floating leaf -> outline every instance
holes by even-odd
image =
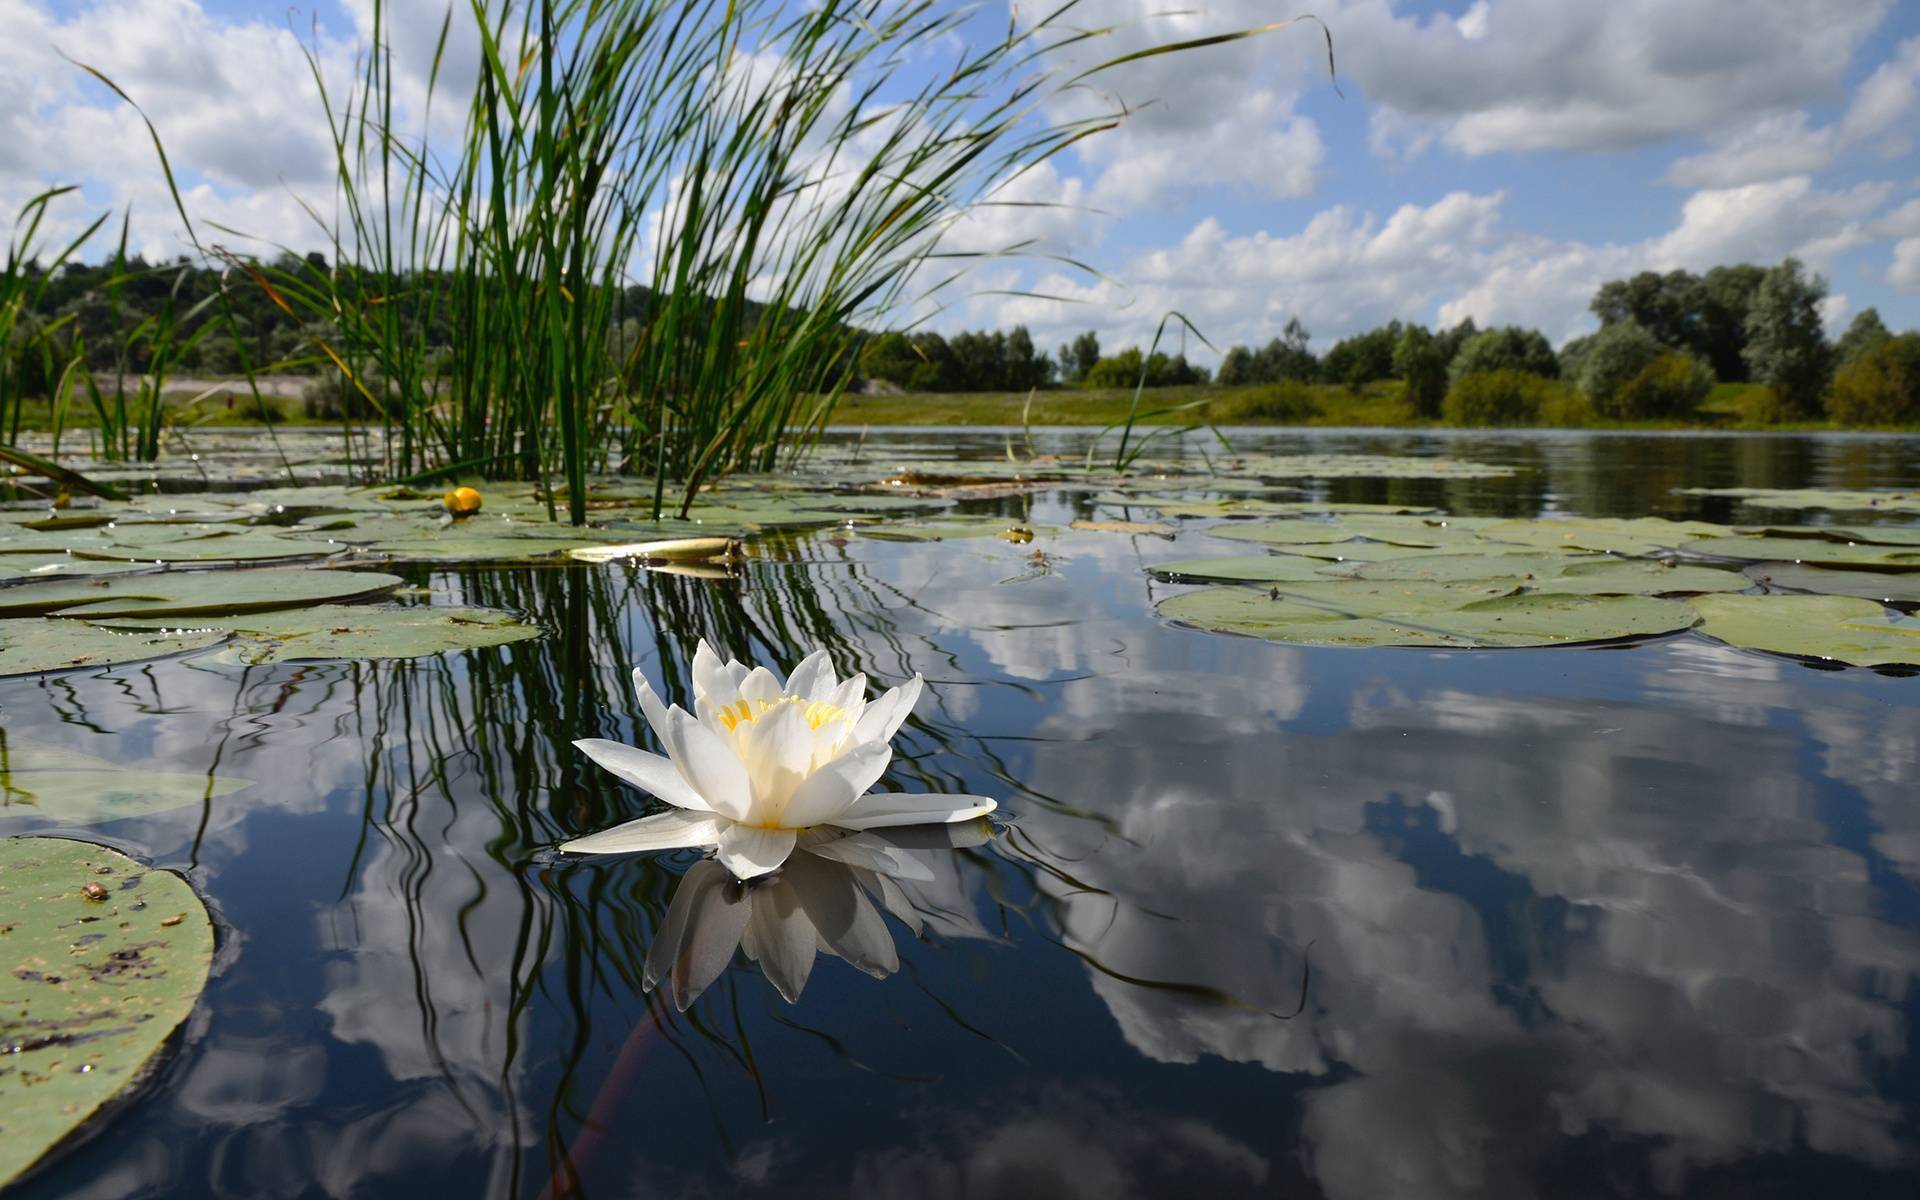
[[[238,655],[246,663],[261,664],[317,659],[381,659],[418,657],[456,650],[496,646],[541,637],[543,630],[498,610],[461,607],[323,605],[295,610],[195,621],[196,626],[241,638]]]
[[[173,809],[228,795],[252,785],[250,780],[151,769],[146,766],[118,764],[64,749],[8,747],[0,750],[0,817],[32,816],[63,825],[86,825]]]
[[[164,632],[148,630],[118,631],[94,627],[83,623],[36,618],[0,619],[0,676],[34,674],[67,669],[108,666],[145,660],[205,648],[225,640],[225,635],[217,632]]]
[[[0,840],[0,1028],[6,1066],[0,1073],[0,1185],[17,1177],[86,1121],[111,1097],[140,1081],[171,1034],[188,1016],[207,981],[214,937],[207,911],[186,881],[174,873],[146,867],[115,851],[85,842],[37,837]]]
[[[1860,666],[1920,665],[1920,619],[1892,613],[1875,601],[1847,596],[1723,595],[1697,597],[1689,602],[1704,619],[1700,631],[1737,647],[1832,660]]]
[[[367,597],[390,591],[405,582],[398,577],[374,572],[283,568],[221,571],[169,571],[86,580],[24,585],[0,589],[0,616],[53,615],[90,618],[155,616],[214,615],[288,608]]]
[[[1683,548],[1693,554],[1756,561],[1787,561],[1839,567],[1862,566],[1893,570],[1920,570],[1920,548],[1840,542],[1825,539],[1730,535],[1689,542]]]
[[[1479,534],[1486,541],[1545,548],[1638,555],[1673,549],[1691,541],[1727,532],[1725,527],[1702,522],[1678,522],[1650,517],[1630,519],[1610,518],[1547,518],[1493,522],[1480,527]]]
[[[1864,570],[1835,570],[1788,562],[1766,562],[1747,567],[1747,573],[1769,587],[1799,590],[1831,595],[1858,597],[1896,604],[1920,604],[1920,573],[1893,574]]]
[[[1920,512],[1920,492],[1881,492],[1815,488],[1782,489],[1728,487],[1678,489],[1678,494],[1735,498],[1755,507],[1788,510],[1824,509],[1850,511],[1875,511]]]
[[[1171,539],[1176,532],[1173,526],[1158,522],[1098,521],[1077,519],[1070,522],[1070,529],[1093,532],[1107,532],[1137,535],[1147,535]]]
[[[1695,614],[1681,602],[1643,597],[1512,594],[1497,586],[1431,583],[1370,584],[1359,581],[1283,584],[1278,594],[1238,587],[1213,587],[1173,597],[1159,605],[1162,616],[1188,626],[1297,644],[1329,646],[1419,646],[1443,648],[1550,646],[1668,633],[1691,626]]]
[[[669,562],[703,562],[732,557],[737,553],[739,541],[729,538],[703,537],[658,540],[642,542],[574,548],[567,551],[568,557],[585,562],[603,563],[622,558]]]
[[[1514,467],[1459,460],[1406,456],[1370,455],[1251,455],[1217,464],[1221,470],[1264,478],[1383,478],[1406,479],[1470,479],[1511,477],[1517,471]]]
[[[1752,583],[1745,576],[1729,570],[1693,565],[1674,565],[1662,560],[1622,558],[1608,555],[1574,554],[1527,555],[1478,553],[1403,558],[1353,567],[1352,576],[1362,580],[1495,581],[1541,593],[1595,595],[1649,595],[1746,590]]]
[[[1151,565],[1149,569],[1156,575],[1177,579],[1263,583],[1327,579],[1327,571],[1340,568],[1330,566],[1325,560],[1293,555],[1274,555],[1270,554],[1186,559]]]

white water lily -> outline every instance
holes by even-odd
[[[864,674],[839,681],[823,649],[804,658],[784,683],[767,669],[722,660],[702,639],[693,660],[694,714],[663,704],[640,671],[633,672],[639,704],[668,757],[609,740],[585,739],[573,743],[601,767],[675,807],[560,846],[571,853],[612,853],[694,847],[715,849],[719,863],[739,879],[747,879],[779,869],[803,831],[826,826],[850,831],[969,820],[994,810],[994,800],[973,795],[870,792],[892,759],[889,742],[915,705],[924,684],[920,676],[868,703]]]

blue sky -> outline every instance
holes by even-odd
[[[1111,346],[1146,339],[1164,311],[1185,311],[1218,344],[1263,341],[1298,314],[1320,345],[1384,320],[1525,322],[1561,341],[1586,327],[1585,301],[1599,281],[1638,271],[1800,255],[1831,281],[1836,324],[1871,304],[1896,328],[1920,326],[1920,66],[1920,4],[1875,0],[1487,0],[1443,5],[1340,0],[1316,6],[1336,36],[1342,97],[1328,84],[1319,32],[1299,26],[1226,47],[1148,60],[1108,78],[1135,114],[1128,123],[1016,184],[1017,197],[1062,206],[982,214],[966,233],[984,244],[1027,237],[1100,266],[1110,283],[1031,263],[983,270],[974,297],[929,317],[942,329],[1027,323],[1044,346],[1091,327]],[[0,0],[0,21],[13,34],[0,52],[0,202],[11,208],[50,182],[82,182],[86,196],[63,216],[76,225],[103,207],[133,204],[138,241],[153,253],[178,249],[180,234],[137,121],[53,54],[54,46],[113,73],[152,114],[190,185],[195,216],[296,245],[316,236],[294,195],[325,200],[325,138],[285,2],[264,0]],[[1095,47],[1102,54],[1261,23],[1284,13],[1252,0],[1170,7],[1159,0],[1087,0],[1075,20],[1116,28]],[[364,36],[370,0],[295,1],[291,22],[304,36],[317,16],[321,61],[341,72]],[[421,70],[445,0],[393,0],[402,60]],[[1076,299],[1075,304],[985,293],[1026,288]]]

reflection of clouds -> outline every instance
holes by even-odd
[[[921,1143],[867,1154],[856,1163],[847,1193],[856,1200],[959,1200],[964,1197],[1059,1197],[1063,1200],[1116,1200],[1173,1195],[1222,1196],[1264,1194],[1269,1165],[1264,1154],[1199,1122],[1138,1109],[1114,1096],[1055,1088],[979,1111],[936,1110],[921,1115]]]
[[[1886,1168],[1907,1163],[1898,1110],[1877,1089],[1906,1051],[1909,1032],[1901,1006],[1920,965],[1920,937],[1884,920],[1867,861],[1836,837],[1816,782],[1804,776],[1799,732],[1776,723],[1644,703],[1361,686],[1348,708],[1349,732],[1320,736],[1252,731],[1185,712],[1150,692],[1100,683],[1092,699],[1039,731],[1057,738],[1034,761],[1035,790],[1083,798],[1116,823],[1118,836],[1042,809],[1022,813],[1021,832],[1077,882],[1039,875],[1069,943],[1099,964],[1088,976],[1132,1045],[1156,1060],[1186,1062],[1208,1055],[1330,1077],[1308,1100],[1304,1124],[1319,1181],[1333,1195],[1527,1195],[1573,1136],[1646,1137],[1656,1184],[1677,1191],[1695,1170],[1805,1146]],[[1913,726],[1847,705],[1832,715],[1836,727],[1893,734],[1851,774],[1864,794],[1913,778]],[[1771,672],[1741,669],[1746,704],[1768,707]],[[1291,1021],[1303,959],[1312,942],[1309,1008]],[[1157,988],[1127,980],[1202,986],[1226,997]]]

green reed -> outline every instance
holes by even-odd
[[[372,41],[348,90],[329,92],[317,54],[309,59],[333,130],[338,218],[319,219],[334,250],[332,265],[277,269],[235,259],[291,315],[329,328],[318,347],[385,432],[384,476],[480,475],[538,480],[576,523],[585,519],[589,475],[610,470],[652,476],[657,512],[685,508],[705,481],[730,470],[767,470],[809,443],[852,378],[857,338],[909,305],[936,305],[972,260],[997,252],[943,253],[942,235],[1014,176],[1121,119],[1117,112],[1059,121],[1046,115],[1047,100],[1118,63],[1265,31],[1251,30],[1128,54],[1070,76],[1049,66],[1076,45],[1112,32],[1069,27],[1072,3],[982,40],[975,10],[930,0],[828,0],[804,9],[776,0],[468,0],[480,37],[480,67],[472,81],[446,78],[450,12],[430,63],[427,107],[410,133],[399,128],[385,0],[374,0]],[[462,140],[451,146],[429,141],[431,107],[469,89]],[[944,62],[932,76],[908,80],[909,63]]]

